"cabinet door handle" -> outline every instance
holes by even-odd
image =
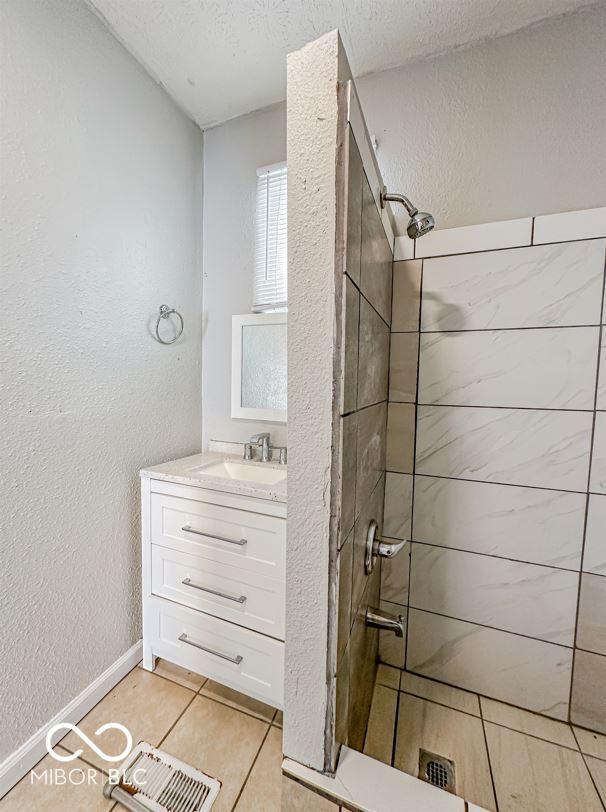
[[[188,638],[187,633],[182,633],[178,639],[180,641],[204,651],[208,653],[238,665],[242,662],[243,658],[241,654],[234,657],[220,652],[207,647]]]
[[[237,596],[232,595],[197,584],[191,581],[192,580],[188,577],[182,580],[182,584],[232,601],[242,604],[246,603],[247,597],[243,595]]]
[[[243,546],[247,544],[247,539],[243,538],[238,540],[231,539],[206,532],[192,528],[188,523],[181,528],[183,531],[206,537],[217,540],[240,546]]]

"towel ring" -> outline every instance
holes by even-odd
[[[163,304],[160,306],[159,313],[156,323],[155,330],[157,340],[164,345],[170,345],[179,339],[182,334],[184,326],[184,321],[180,313],[175,309]],[[175,314],[181,323],[176,335],[171,340],[166,340],[160,337],[159,330],[161,319],[168,319],[171,314]]]

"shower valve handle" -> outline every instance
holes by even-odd
[[[385,542],[381,540],[378,531],[378,523],[373,519],[368,525],[365,555],[365,568],[366,574],[370,574],[373,570],[376,557],[380,557],[390,559],[396,556],[402,550],[406,543],[406,539],[399,542]]]

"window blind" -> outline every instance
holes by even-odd
[[[260,312],[287,308],[287,164],[281,163],[257,169],[257,191],[253,311]]]

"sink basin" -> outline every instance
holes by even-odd
[[[254,463],[246,464],[235,461],[222,461],[213,463],[194,469],[201,473],[232,480],[236,480],[266,484],[276,484],[286,479],[287,473],[286,469],[277,469],[261,463],[256,464]]]

